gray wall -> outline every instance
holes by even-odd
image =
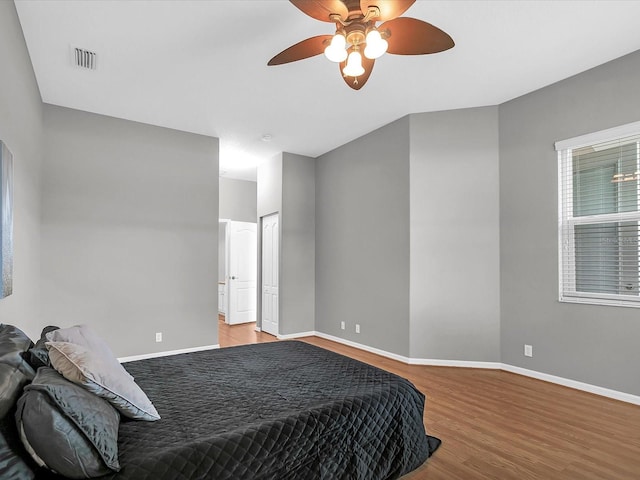
[[[407,116],[323,155],[316,160],[316,330],[332,335],[402,355],[409,355],[409,176],[410,124]],[[355,334],[355,325],[359,321],[362,333]],[[346,321],[347,330],[340,330],[340,321]]]
[[[634,394],[640,396],[640,350],[637,345],[640,334],[640,315],[638,309],[630,308],[558,303],[558,220],[557,157],[553,142],[639,120],[640,52],[636,52],[579,75],[504,104],[500,106],[500,206],[501,240],[501,337],[502,362]],[[533,359],[522,356],[524,343],[533,345]]]
[[[14,180],[14,243],[13,293],[0,301],[0,322],[18,325],[32,338],[39,337],[42,327],[39,315],[40,236],[40,191],[42,156],[42,103],[16,11],[14,2],[0,2],[0,63],[2,70],[0,77],[0,140],[4,141],[13,154]]]
[[[219,177],[219,218],[245,222],[250,222],[255,223],[257,216],[257,183],[250,181]]]
[[[290,334],[315,330],[315,160],[309,157],[287,153],[283,153],[283,161],[281,233],[280,308],[280,334]]]
[[[119,356],[217,344],[217,290],[216,286],[218,221],[218,139],[52,106],[44,106],[45,162],[43,169],[42,252],[42,304],[47,322],[63,326],[84,323],[94,326]],[[164,332],[164,343],[155,343],[155,332]]]
[[[282,205],[282,177],[283,163],[282,154],[278,154],[272,158],[262,163],[257,170],[257,217],[260,218],[267,215],[280,212]]]
[[[411,115],[410,192],[410,357],[500,362],[499,193],[498,107],[479,108]]]

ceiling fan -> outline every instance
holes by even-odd
[[[306,39],[286,49],[275,56],[268,62],[269,66],[284,64],[304,59],[324,53],[328,60],[339,63],[341,75],[350,88],[357,90],[363,87],[371,74],[376,59],[387,53],[401,55],[418,55],[442,52],[453,47],[455,43],[448,34],[433,25],[417,19],[401,16],[416,0],[290,0],[290,2],[304,13],[317,20],[333,23],[337,26],[335,35],[320,35]],[[377,26],[377,22],[384,22]]]

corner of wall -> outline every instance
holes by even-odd
[[[40,259],[41,193],[43,154],[43,105],[14,2],[0,2],[0,63],[3,67],[0,83],[0,126],[1,138],[12,152],[14,169],[13,226],[14,253],[13,276],[13,293],[0,301],[0,316],[3,322],[14,324],[25,331],[32,338],[38,338],[42,328],[40,316]]]
[[[416,114],[411,114],[410,191],[410,306],[410,357],[495,362],[500,360],[500,339],[499,196],[498,192],[499,176],[498,107],[481,107],[466,109]]]

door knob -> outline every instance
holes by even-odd
[[[231,276],[232,281],[233,280],[237,279],[237,277],[235,276]]]

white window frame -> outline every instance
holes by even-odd
[[[575,217],[568,215],[567,200],[573,198],[573,187],[572,182],[566,181],[568,173],[567,169],[572,169],[572,150],[581,148],[604,142],[613,141],[627,137],[640,135],[640,121],[556,142],[554,147],[558,153],[558,234],[559,302],[616,306],[640,308],[640,297],[624,295],[589,292],[576,292],[575,254],[573,245],[575,245],[574,234],[574,225],[631,221],[640,221],[640,212],[628,212]],[[637,171],[640,171],[640,142],[638,142],[636,159]],[[638,179],[638,190],[640,193],[640,179]],[[566,261],[567,269],[563,268]]]

